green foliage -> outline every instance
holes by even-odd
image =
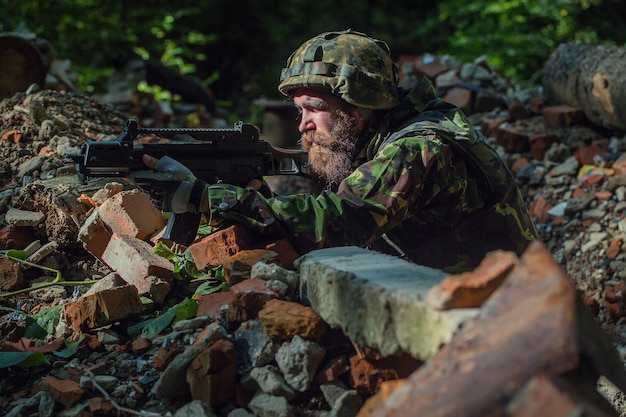
[[[50,364],[47,358],[42,352],[0,352],[0,368],[6,368],[11,366],[30,367],[35,366],[41,364]]]
[[[202,295],[227,290],[227,284],[221,267],[213,269],[212,274],[202,271],[198,269],[188,248],[182,252],[178,252],[165,245],[161,242],[157,242],[154,253],[168,260],[174,264],[173,272],[176,279],[185,285],[193,283],[200,283],[194,291],[194,295]]]
[[[484,0],[469,3],[460,1],[447,1],[439,3],[439,22],[449,27],[453,34],[446,51],[462,60],[468,61],[485,54],[493,66],[506,77],[520,81],[528,80],[537,81],[544,63],[552,52],[560,43],[569,42],[599,43],[603,41],[592,25],[590,17],[592,10],[612,1],[594,0],[511,0],[493,2]]]
[[[177,252],[161,242],[156,243],[153,253],[168,260],[174,264],[174,276],[179,281],[190,281],[196,279],[205,279],[209,276],[205,272],[198,270],[191,254],[189,250],[187,249],[181,252]]]
[[[346,0],[293,0],[287,3],[251,0],[243,4],[236,2],[204,2],[201,6],[189,0],[178,1],[148,0],[138,3],[59,0],[55,2],[0,0],[3,13],[2,30],[14,30],[23,25],[38,35],[51,41],[60,57],[70,59],[80,75],[79,84],[83,91],[101,93],[106,91],[108,77],[132,56],[156,60],[195,77],[211,88],[218,100],[228,102],[240,118],[246,118],[255,98],[282,99],[276,88],[280,71],[290,53],[305,40],[320,32],[350,28],[364,32],[388,42],[396,58],[404,54],[452,54],[466,63],[484,54],[498,72],[517,81],[537,82],[544,62],[560,42],[603,43],[621,45],[626,41],[626,10],[620,0],[477,0],[470,2],[451,0],[432,2],[421,0],[365,0],[358,2]],[[167,93],[146,85],[141,87],[167,98]]]
[[[23,312],[18,310],[7,309],[12,311],[25,317],[25,326],[24,337],[35,340],[45,341],[50,336],[54,334],[54,331],[60,319],[60,306],[55,306],[43,310],[34,316],[30,316]],[[41,352],[0,352],[0,368],[4,368],[12,366],[27,367],[50,363],[45,354]],[[79,339],[74,341],[64,341],[65,349],[58,351],[54,351],[53,354],[59,357],[68,358],[74,355],[79,349],[81,344],[85,336],[81,333]]]
[[[197,302],[192,299],[186,298],[179,303],[162,312],[157,316],[128,327],[127,331],[130,337],[135,338],[151,338],[159,334],[171,324],[175,323],[181,320],[189,319],[195,317],[197,310]]]

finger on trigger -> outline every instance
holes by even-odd
[[[158,163],[158,159],[151,156],[147,154],[145,154],[142,156],[142,160],[146,166],[147,165],[149,167],[154,169],[157,163]]]

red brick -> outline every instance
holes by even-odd
[[[3,256],[0,260],[0,291],[5,292],[24,289],[29,286],[29,283],[23,275],[20,265],[16,262]]]
[[[607,148],[606,143],[600,141],[596,141],[590,145],[582,148],[577,149],[574,153],[576,160],[582,165],[595,165],[595,161],[594,158],[598,155],[604,155],[609,154],[609,150]]]
[[[545,102],[543,98],[539,97],[532,98],[528,106],[530,113],[534,115],[541,115],[544,107],[545,107]]]
[[[25,248],[36,239],[34,231],[32,227],[24,226],[9,225],[0,229],[0,250],[16,249],[21,250]]]
[[[472,91],[466,88],[457,87],[453,87],[446,92],[442,99],[447,102],[457,106],[464,112],[467,114],[471,114],[473,110],[473,95]]]
[[[542,109],[543,123],[546,128],[559,128],[568,127],[579,124],[585,120],[584,112],[581,109],[565,105],[553,106],[545,107]]]
[[[99,416],[109,416],[116,415],[115,409],[113,404],[108,400],[102,397],[93,397],[88,400],[88,404],[90,415]]]
[[[509,121],[509,116],[501,116],[503,117],[482,119],[480,123],[481,127],[481,132],[487,137],[496,137],[497,132],[497,128],[504,123]]]
[[[419,80],[423,75],[431,80],[435,80],[436,76],[448,70],[449,68],[438,60],[437,58],[430,55],[423,55],[417,57],[413,62],[414,73]]]
[[[224,264],[231,256],[240,251],[251,247],[251,238],[250,231],[243,226],[236,225],[213,233],[201,239],[194,243],[188,248],[198,269],[203,269],[209,266],[218,266]]]
[[[422,363],[409,355],[398,355],[376,359],[354,356],[349,359],[351,365],[348,380],[349,385],[363,395],[371,395],[377,392],[382,383],[392,380],[402,379],[407,377],[422,365]]]
[[[470,308],[480,307],[484,302],[500,285],[513,268],[517,265],[518,261],[517,255],[513,252],[497,250],[487,254],[478,267],[472,271],[448,276],[438,284],[432,287],[426,298],[426,302],[435,309]]]
[[[293,270],[295,260],[300,256],[295,250],[291,244],[288,239],[281,239],[277,241],[267,245],[266,249],[270,250],[276,253],[280,264],[285,269]]]
[[[168,293],[174,278],[173,271],[173,264],[166,259],[153,253],[153,247],[148,243],[133,237],[117,235],[114,234],[102,256],[102,260],[113,270],[119,274],[126,282],[135,286],[141,294],[150,294],[157,299],[161,299]]]
[[[346,373],[350,370],[350,363],[348,357],[343,355],[333,358],[320,368],[317,373],[314,379],[314,384],[318,385],[336,380]]]
[[[192,399],[196,400],[200,400],[212,406],[221,405],[227,403],[234,397],[237,374],[237,368],[234,344],[225,338],[217,341],[194,358],[187,369],[186,378],[190,388]]]
[[[142,311],[143,307],[138,295],[137,289],[134,286],[129,285],[101,291],[95,294],[82,297],[75,301],[70,302],[64,305],[64,316],[70,323],[73,329],[77,331],[97,328],[114,323],[120,320],[139,315]]]
[[[84,222],[79,232],[78,238],[83,244],[86,250],[99,260],[102,260],[102,256],[111,239],[111,232],[100,218],[98,211],[94,211]]]
[[[520,128],[499,126],[495,131],[495,135],[497,143],[505,148],[509,152],[521,153],[528,152],[530,148],[529,139],[529,135]]]
[[[196,314],[197,317],[204,316],[208,316],[215,319],[220,317],[220,312],[223,307],[227,306],[233,302],[235,297],[231,290],[226,292],[217,292],[200,296],[198,300],[198,308]]]
[[[542,223],[547,221],[550,218],[548,213],[552,206],[543,196],[539,196],[535,201],[533,201],[529,207],[529,214],[537,220],[537,221]]]
[[[614,194],[610,191],[599,191],[594,193],[595,198],[599,199],[597,200],[605,201],[610,200],[613,195]]]
[[[22,140],[23,135],[20,130],[12,129],[14,130],[9,130],[3,133],[2,137],[0,138],[4,141],[8,141],[14,144],[19,144]]]
[[[66,407],[68,408],[74,405],[81,399],[85,392],[80,386],[79,383],[72,381],[59,379],[52,376],[46,376],[40,384],[40,388]]]
[[[258,317],[264,328],[265,333],[269,336],[285,339],[290,339],[296,335],[306,339],[315,339],[323,336],[328,330],[328,326],[312,308],[298,303],[274,299],[266,302],[262,309],[258,312]]]
[[[184,348],[176,344],[169,347],[161,347],[158,351],[154,358],[154,367],[158,372],[164,371],[167,367],[180,353],[184,352]]]
[[[133,340],[131,343],[131,348],[132,352],[141,354],[146,352],[150,349],[151,345],[150,340],[146,338],[140,338]]]
[[[622,153],[617,159],[617,160],[613,162],[612,167],[615,171],[616,176],[617,175],[622,175],[626,174],[626,153]]]
[[[515,174],[521,171],[522,169],[530,164],[530,160],[528,158],[524,157],[520,157],[515,160],[511,166],[511,171]]]
[[[223,270],[226,280],[231,286],[251,277],[250,276],[251,267],[258,262],[271,263],[275,263],[278,261],[276,252],[265,249],[247,249],[236,252],[223,263]]]
[[[512,417],[568,417],[574,415],[592,415],[598,417],[608,417],[614,414],[606,414],[600,412],[600,407],[594,406],[591,409],[580,396],[580,392],[567,386],[564,382],[553,376],[546,373],[539,373],[531,378],[509,403],[506,415]]]
[[[502,406],[503,399],[510,399],[534,376],[541,372],[565,376],[574,375],[592,383],[575,386],[597,398],[595,381],[598,375],[604,375],[621,390],[626,386],[626,374],[620,358],[609,338],[577,298],[577,290],[542,241],[532,242],[521,257],[519,264],[509,275],[504,282],[482,307],[480,316],[465,324],[458,333],[421,367],[411,374],[406,384],[375,412],[376,416],[439,415],[465,415],[470,416],[503,415],[502,411],[494,414],[494,407]]]
[[[617,237],[619,238],[613,238],[609,245],[609,246],[606,253],[607,257],[611,259],[615,259],[619,253],[620,253],[623,242],[622,238]]]
[[[382,407],[396,390],[406,384],[406,379],[396,379],[394,380],[384,381],[380,383],[379,388],[376,394],[367,399],[359,411],[356,417],[373,417],[376,411]]]
[[[98,209],[99,215],[101,219],[110,229],[115,234],[135,237],[141,240],[148,240],[153,233],[161,229],[166,225],[167,221],[161,212],[152,205],[148,196],[139,190],[135,189],[134,190],[124,191],[114,195],[106,200]]]
[[[228,310],[227,316],[229,321],[236,322],[245,321],[257,318],[259,312],[269,300],[278,298],[278,296],[274,291],[267,287],[266,281],[258,279],[249,279],[233,286],[230,290],[235,297]]]
[[[530,136],[529,140],[530,148],[530,152],[534,159],[539,160],[543,160],[545,154],[552,144],[558,141],[559,137],[555,134],[547,133],[538,133]]]
[[[508,109],[509,114],[512,121],[522,120],[528,118],[530,114],[528,109],[521,103],[514,101],[509,104]]]

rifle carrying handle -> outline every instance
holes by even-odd
[[[176,214],[172,213],[169,218],[163,236],[163,238],[170,240],[185,246],[189,246],[195,240],[201,220],[202,213],[197,213],[187,212],[189,213]]]

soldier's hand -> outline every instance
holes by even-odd
[[[203,197],[202,193],[206,193],[206,185],[202,180],[198,180],[188,168],[179,162],[168,156],[158,159],[148,155],[143,155],[143,161],[151,170],[131,172],[131,177],[136,184],[149,193],[155,205],[162,210],[175,213],[196,212],[200,210],[200,203]]]

